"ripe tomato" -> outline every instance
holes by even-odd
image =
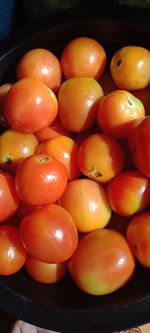
[[[26,216],[21,222],[19,229],[21,238],[26,249],[29,254],[39,260],[44,262],[51,263],[58,263],[63,262],[70,258],[74,252],[77,246],[78,240],[78,235],[76,226],[70,214],[63,208],[57,205],[53,204],[35,210]]]
[[[94,180],[100,183],[104,183],[109,181],[115,176],[123,169],[124,163],[124,156],[122,148],[119,142],[106,134],[102,133],[99,133],[91,135],[82,142],[79,148],[79,166],[82,173],[89,178]]]
[[[16,72],[18,80],[28,77],[31,77],[39,79],[41,81],[56,93],[60,86],[62,77],[62,73],[60,63],[57,57],[50,51],[46,49],[38,48],[37,49],[33,49],[25,53],[22,57],[18,63],[16,68]]]
[[[39,80],[34,78],[25,78],[20,80],[13,84],[8,93],[5,99],[4,104],[4,115],[9,125],[14,129],[21,132],[28,133],[33,133],[45,127],[52,123],[56,116],[58,111],[58,105],[56,97],[54,93],[45,85]]]
[[[16,193],[15,181],[12,175],[5,173],[0,172],[0,222],[2,222],[11,217],[16,211],[19,205],[19,198],[17,192]]]
[[[7,94],[7,93],[12,86],[12,84],[10,83],[6,83],[0,86],[0,126],[4,127],[5,128],[9,127],[8,123],[6,121],[5,116],[4,118],[3,106],[5,98]]]
[[[41,283],[47,284],[51,284],[56,282],[62,279],[66,273],[68,269],[68,265],[67,261],[59,263],[46,263],[36,259],[36,258],[29,256],[28,256],[25,264],[25,268],[28,274],[35,280]]]
[[[34,154],[34,155],[27,157],[20,165],[17,170],[15,178],[16,186],[18,194],[21,200],[30,205],[38,206],[43,205],[49,203],[53,203],[58,200],[63,193],[66,187],[67,183],[67,173],[65,167],[58,160],[51,156],[43,154]]]
[[[13,274],[20,270],[24,265],[26,260],[27,254],[27,253],[20,239],[19,233],[17,228],[13,226],[3,225],[4,226],[0,226],[0,274],[3,275],[8,275]]]
[[[12,129],[8,129],[1,134],[0,139],[0,165],[1,169],[11,173],[15,173],[18,166],[24,158],[33,154],[34,154],[38,145],[38,142],[34,134],[21,133],[16,131]]]
[[[62,53],[61,58],[61,65],[63,73],[66,78],[77,77],[92,77],[98,80],[101,76],[105,68],[106,64],[106,53],[102,45],[95,40],[95,39],[87,37],[79,37],[72,40],[67,44]]]
[[[62,163],[66,169],[68,177],[68,180],[70,180],[78,178],[81,172],[80,171],[78,164],[78,153],[79,149],[77,144],[74,140],[69,137],[65,136],[57,136],[40,144],[37,148],[37,153],[42,153],[50,155],[54,157]]]
[[[111,293],[118,289],[127,283],[132,276],[134,272],[135,268],[135,263],[134,258],[126,240],[122,235],[115,231],[110,229],[100,229],[92,232],[86,235],[80,240],[77,248],[75,252],[69,262],[69,270],[74,281],[79,288],[83,291],[92,295],[103,295]]]
[[[150,148],[149,150],[150,144],[150,116],[145,116],[147,117],[143,118],[137,122],[137,124],[132,130],[129,136],[128,141],[132,154],[134,163],[138,170],[140,170],[145,176],[150,177]]]
[[[106,193],[104,188],[99,184],[89,179],[76,179],[68,183],[66,188],[62,196],[59,201],[59,204],[63,207],[70,213],[74,220],[76,224],[78,231],[83,232],[89,232],[99,228],[104,228],[108,223],[110,219],[111,215],[111,209],[107,199]]]
[[[98,109],[97,116],[97,121],[100,128],[106,133],[116,138],[127,138],[131,130],[134,125],[136,119],[139,119],[145,116],[145,111],[143,103],[137,98],[132,94],[127,91],[123,90],[116,90],[104,96],[101,102]]]
[[[118,175],[113,179],[112,179],[108,185],[107,192],[109,203],[111,207],[114,211],[120,215],[127,216],[129,216],[143,210],[149,206],[150,202],[150,183],[149,179],[139,172],[137,171],[125,171],[127,172],[123,172]]]
[[[80,132],[89,129],[93,124],[96,118],[96,115],[99,103],[103,96],[103,91],[101,87],[97,81],[92,78],[81,77],[77,78],[72,78],[67,80],[63,82],[59,90],[58,96],[59,114],[61,120],[64,126],[69,130],[73,132]]]
[[[141,89],[147,87],[150,83],[150,54],[149,50],[143,47],[138,46],[134,46],[130,45],[132,46],[125,46],[118,50],[113,56],[111,60],[110,67],[111,74],[114,81],[117,86],[121,89],[129,90],[134,90]]]
[[[130,222],[127,229],[127,238],[135,256],[140,263],[144,266],[148,268],[150,268],[150,241],[149,243],[150,235],[150,211],[148,211],[136,215]]]

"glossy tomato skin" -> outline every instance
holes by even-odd
[[[150,211],[146,211],[136,215],[130,222],[127,229],[127,238],[130,245],[136,258],[141,264],[142,265],[148,268],[150,268],[150,244],[149,240],[150,236]]]
[[[36,206],[45,205],[43,204],[53,203],[57,201],[63,193],[66,187],[67,183],[67,173],[65,167],[58,160],[51,156],[43,154],[34,154],[34,155],[27,157],[20,165],[17,170],[15,177],[16,188],[19,196],[22,201],[30,205]]]
[[[142,172],[145,176],[150,177],[150,148],[149,150],[150,142],[150,116],[146,116],[145,118],[142,118],[132,130],[128,138],[128,140],[129,146],[131,150],[134,163],[137,169]]]
[[[129,134],[135,123],[135,120],[141,118],[145,116],[145,109],[143,103],[131,93],[125,90],[116,90],[104,96],[104,97],[99,106],[97,114],[97,121],[99,126],[101,130],[115,138],[127,138]]]
[[[130,45],[131,46],[125,46],[117,51],[113,56],[111,60],[110,67],[111,74],[114,81],[117,86],[121,89],[129,90],[130,91],[144,88],[148,86],[150,82],[150,54],[149,50],[143,47]]]
[[[35,280],[41,283],[48,284],[56,283],[57,282],[63,278],[66,273],[68,269],[68,265],[67,261],[60,263],[46,263],[36,259],[36,258],[29,256],[28,256],[25,264],[25,268],[28,274]]]
[[[77,179],[69,182],[64,192],[59,201],[59,204],[63,207],[70,213],[73,218],[79,232],[90,232],[96,229],[100,228],[104,228],[108,223],[110,219],[111,215],[111,209],[107,199],[106,193],[104,188],[99,184],[89,179],[81,178],[83,179]]]
[[[69,259],[74,252],[77,246],[78,240],[78,235],[76,226],[70,214],[63,208],[55,204],[47,205],[32,212],[26,216],[21,222],[19,230],[21,238],[26,249],[29,254],[39,260],[49,263],[58,263],[63,262]]]
[[[89,178],[94,180],[100,183],[105,183],[111,180],[115,176],[120,173],[123,168],[124,164],[124,154],[121,146],[117,140],[108,135],[104,133],[97,133],[91,135],[82,142],[79,148],[79,166],[82,173]]]
[[[69,270],[74,281],[77,286],[83,291],[92,295],[102,295],[109,294],[120,288],[127,283],[129,279],[133,276],[135,268],[135,261],[132,253],[125,238],[119,233],[113,230],[109,229],[100,229],[92,232],[84,236],[79,242],[77,249],[72,257],[69,262]]]
[[[102,45],[95,40],[95,39],[87,37],[79,37],[70,41],[66,46],[63,51],[61,55],[61,67],[65,77],[67,78],[76,77],[92,77],[98,80],[101,76],[105,68],[106,64],[106,53]]]
[[[14,177],[11,175],[7,173],[0,172],[0,215],[0,222],[4,222],[4,221],[12,216],[16,211],[19,206],[19,197],[16,190]]]
[[[145,209],[149,206],[150,202],[150,182],[148,178],[138,171],[125,171],[127,172],[123,172],[118,175],[113,179],[112,179],[108,185],[107,192],[109,203],[113,211],[114,211],[120,215],[125,216],[129,216],[144,210]]]
[[[81,172],[80,171],[78,164],[78,154],[79,148],[77,144],[72,138],[66,136],[62,136],[58,136],[53,138],[45,141],[37,147],[37,153],[44,153],[50,155],[54,157],[62,163],[66,169],[68,177],[68,181],[69,180],[75,179],[79,177]]]
[[[27,253],[21,241],[18,230],[16,227],[8,225],[3,225],[1,226],[0,227],[0,247],[1,251],[0,258],[0,274],[3,275],[10,275],[15,273],[21,269],[24,265],[27,257]]]
[[[81,132],[91,128],[94,123],[96,119],[96,115],[99,103],[103,96],[103,91],[100,85],[96,80],[92,78],[82,77],[75,78],[71,78],[63,82],[59,90],[58,97],[59,114],[61,121],[65,127],[69,130],[73,132]]]
[[[38,145],[38,141],[35,136],[34,134],[21,133],[12,129],[8,129],[1,134],[0,139],[0,165],[1,169],[11,173],[15,174],[16,171],[18,166],[24,158],[33,154],[34,154]]]
[[[34,78],[25,78],[20,80],[13,84],[8,93],[5,99],[4,104],[4,115],[9,125],[14,129],[21,132],[26,133],[33,133],[51,124],[56,117],[58,110],[58,106],[57,99],[54,93],[43,83],[39,80]]]
[[[18,80],[22,79],[26,77],[31,77],[36,78],[43,82],[46,85],[53,91],[56,93],[58,90],[60,86],[62,77],[62,72],[59,60],[58,59],[52,52],[46,49],[38,48],[37,49],[33,49],[25,53],[20,60],[17,65],[16,70]]]

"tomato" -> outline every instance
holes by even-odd
[[[82,173],[89,178],[94,180],[100,183],[104,183],[109,181],[115,176],[120,173],[123,168],[124,164],[124,156],[123,151],[119,142],[106,134],[102,133],[97,133],[91,135],[82,142],[79,148],[79,166]]]
[[[27,253],[20,239],[19,233],[17,228],[13,226],[6,226],[2,225],[4,226],[0,226],[0,274],[3,275],[10,275],[15,273],[21,269],[24,265],[26,260],[27,254]]]
[[[50,51],[46,49],[38,48],[30,50],[24,54],[18,63],[16,68],[16,72],[18,80],[28,77],[31,77],[39,79],[41,81],[56,93],[60,86],[62,77],[62,73],[60,63],[57,57]]]
[[[122,235],[115,231],[110,229],[100,229],[92,232],[86,235],[80,240],[77,248],[75,252],[69,262],[69,270],[74,281],[77,286],[83,291],[92,295],[102,295],[109,294],[120,288],[127,283],[134,273],[135,267],[135,261],[131,251],[126,240]]]
[[[74,220],[76,224],[78,231],[83,232],[89,232],[99,228],[104,228],[108,223],[110,219],[111,215],[111,209],[109,204],[107,198],[105,190],[101,185],[97,183],[92,180],[82,178],[84,179],[77,179],[69,182],[62,196],[59,201],[59,204],[63,207],[70,213]]]
[[[30,205],[38,206],[43,205],[49,203],[53,203],[58,200],[63,193],[66,187],[67,183],[67,173],[65,167],[58,160],[51,156],[44,154],[34,154],[34,155],[27,157],[20,165],[17,170],[15,178],[16,186],[17,191],[19,196],[22,201]]]
[[[98,80],[101,76],[105,68],[106,64],[106,53],[102,45],[92,38],[86,37],[79,37],[70,41],[66,46],[63,51],[61,55],[61,65],[63,73],[66,78],[77,77],[92,77]]]
[[[28,253],[32,256],[41,261],[49,263],[58,263],[63,262],[70,258],[74,252],[77,246],[78,240],[78,235],[77,231],[76,226],[70,214],[63,208],[55,204],[52,204],[35,210],[26,216],[24,218],[21,222],[19,229],[20,235],[24,245]]]
[[[149,50],[143,47],[130,45],[131,46],[125,46],[118,50],[113,56],[110,63],[110,69],[112,77],[116,85],[121,89],[129,90],[134,90],[141,89],[147,87],[150,83],[150,54]]]
[[[62,122],[65,127],[69,130],[73,132],[80,132],[89,129],[94,124],[99,103],[103,96],[103,91],[101,87],[97,81],[92,78],[81,77],[77,78],[72,78],[67,80],[63,82],[59,90],[58,97],[59,115]]]
[[[111,207],[114,211],[120,215],[127,216],[129,216],[143,210],[149,206],[150,202],[150,183],[149,179],[139,172],[137,171],[127,171],[121,173],[111,180],[108,186],[107,191],[107,192],[109,203]]]
[[[132,130],[129,136],[128,141],[132,154],[134,163],[138,170],[140,170],[145,176],[150,177],[150,148],[149,150],[150,142],[150,116],[146,116],[146,117],[138,121],[137,124]]]
[[[58,112],[57,116],[53,122],[48,126],[34,133],[39,143],[41,143],[46,140],[50,139],[59,135],[63,135],[71,137],[72,135],[72,133],[63,126],[62,122],[61,122],[59,117],[59,113]]]
[[[12,86],[12,84],[10,83],[6,83],[0,86],[0,126],[5,127],[3,128],[8,128],[9,126],[4,116],[3,107],[4,101],[7,94],[7,93]]]
[[[17,192],[16,193],[15,181],[13,176],[7,173],[4,173],[0,172],[0,222],[2,222],[4,221],[13,215],[16,211],[19,205],[19,198]]]
[[[18,166],[24,158],[33,154],[34,154],[38,145],[38,142],[34,134],[21,133],[16,131],[12,129],[8,129],[1,134],[0,139],[0,168],[4,170],[11,173],[15,173]]]
[[[28,214],[34,210],[41,208],[41,206],[33,206],[21,201],[20,201],[18,209],[17,208],[16,214],[15,214],[18,221],[20,223],[21,220]]]
[[[149,243],[150,235],[150,211],[147,211],[136,215],[130,222],[127,229],[127,238],[130,245],[136,258],[142,265],[148,268],[150,268],[150,241]]]
[[[68,269],[68,266],[67,261],[59,263],[46,263],[36,259],[36,258],[29,256],[28,256],[25,264],[25,268],[28,274],[35,280],[41,283],[48,284],[50,284],[55,283],[63,278],[66,273]]]
[[[51,124],[56,117],[58,110],[58,105],[56,97],[54,93],[45,85],[39,80],[34,78],[26,78],[15,82],[10,89],[5,99],[4,104],[4,115],[9,125],[14,129],[21,132],[28,133],[33,133]]]
[[[116,138],[127,138],[131,130],[134,125],[136,119],[139,119],[145,116],[145,111],[143,103],[137,98],[132,94],[127,91],[123,90],[115,90],[104,97],[101,102],[98,109],[97,116],[97,121],[100,128],[106,133]]]
[[[132,91],[132,95],[133,93],[137,98],[141,100],[143,104],[145,109],[145,113],[146,115],[150,115],[150,87],[148,87],[146,88],[134,91]]]
[[[70,180],[78,178],[81,172],[80,171],[78,164],[78,153],[79,149],[77,144],[74,140],[69,137],[65,136],[57,136],[40,144],[37,148],[37,153],[44,153],[50,155],[54,157],[62,163],[66,169],[68,177],[68,180]]]

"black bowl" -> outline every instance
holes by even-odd
[[[0,276],[0,307],[13,317],[21,319],[41,327],[67,333],[87,332],[96,333],[107,333],[126,329],[146,323],[150,321],[150,270],[143,268],[137,264],[136,272],[131,281],[123,288],[109,295],[103,296],[91,296],[80,291],[74,284],[69,274],[59,283],[51,285],[44,285],[32,280],[23,270],[11,276]],[[108,8],[100,6],[93,8],[87,5],[86,11],[84,8],[69,10],[59,14],[55,14],[41,21],[34,22],[14,36],[7,40],[1,45],[0,58],[0,77],[1,83],[7,82],[15,79],[15,65],[22,55],[28,50],[37,47],[46,47],[59,56],[61,51],[68,41],[78,36],[88,36],[96,39],[103,44],[110,57],[120,46],[132,44],[144,46],[150,49],[150,11],[133,7],[118,7]]]

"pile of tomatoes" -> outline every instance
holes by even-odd
[[[94,295],[104,295],[115,291],[127,283],[134,275],[137,261],[143,266],[150,268],[150,143],[150,51],[142,46],[127,45],[117,50],[109,61],[104,47],[95,39],[87,37],[79,37],[70,41],[62,51],[60,59],[48,49],[33,49],[25,53],[18,62],[16,69],[16,82],[7,83],[0,86],[0,124],[2,129],[0,139],[0,275],[11,275],[24,268],[31,277],[37,281],[48,284],[57,282],[68,272],[76,284],[82,291]]]

